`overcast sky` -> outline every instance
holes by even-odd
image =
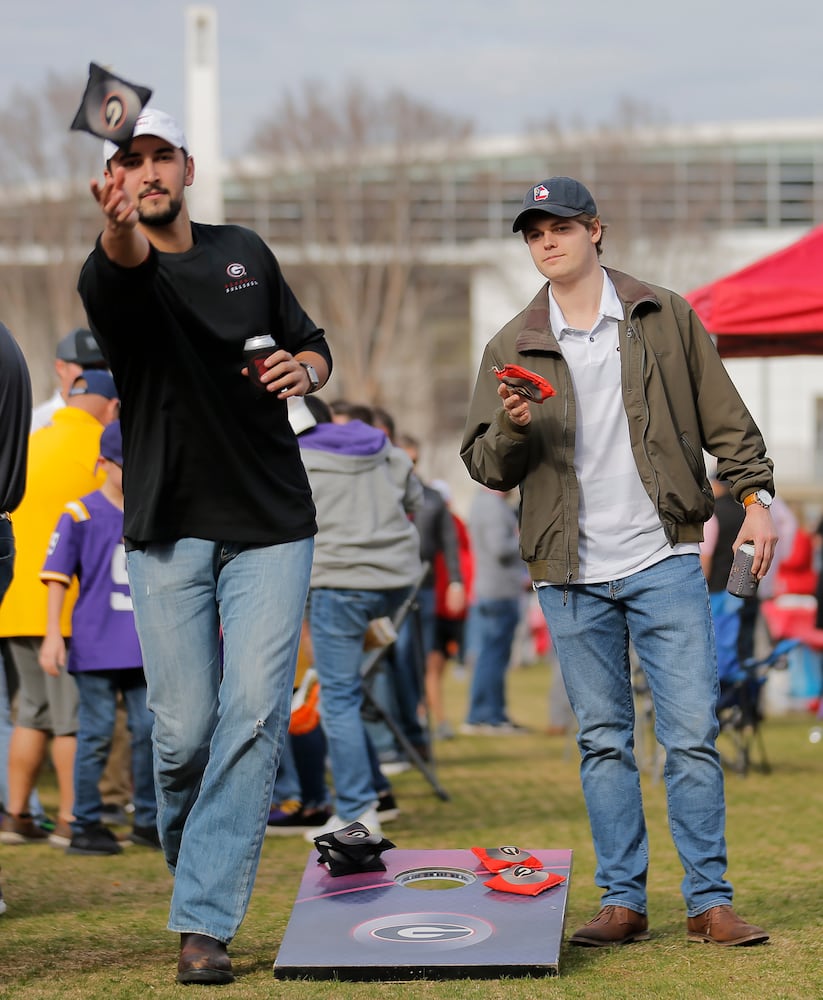
[[[823,4],[818,0],[698,0],[674,4],[663,0],[472,0],[215,0],[218,17],[222,147],[226,156],[238,155],[254,129],[285,90],[297,91],[309,79],[336,87],[354,79],[373,92],[398,88],[445,111],[473,119],[480,133],[519,133],[528,123],[555,117],[562,123],[596,125],[607,121],[624,98],[652,108],[659,119],[674,123],[823,117]],[[119,75],[154,89],[152,102],[184,118],[184,3],[179,0],[141,0],[137,3],[105,3],[98,0],[29,0],[6,10],[0,30],[0,106],[8,104],[16,87],[38,90],[50,71],[85,78],[90,60],[109,66]]]

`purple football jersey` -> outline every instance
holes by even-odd
[[[79,581],[79,595],[72,614],[72,636],[69,648],[67,669],[71,673],[90,671],[142,667],[142,657],[134,621],[133,609],[126,569],[126,559],[123,541],[123,512],[115,507],[99,490],[66,505],[50,541],[47,557],[40,575],[42,581],[58,580],[68,585],[75,575]]]

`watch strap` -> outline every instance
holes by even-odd
[[[320,381],[315,368],[309,364],[301,361],[299,363],[306,371],[308,375],[310,383],[310,387],[308,391],[309,394],[313,393],[320,388]]]

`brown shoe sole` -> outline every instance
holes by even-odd
[[[589,947],[607,947],[645,941],[650,939],[650,933],[647,931],[638,931],[622,938],[611,940],[607,940],[591,938],[576,934],[572,935],[569,940],[570,944]]]
[[[694,943],[712,944],[723,947],[755,945],[766,942],[769,938],[769,935],[765,933],[752,933],[743,937],[725,941],[717,940],[708,935],[697,932],[689,932],[687,936],[687,942]]]
[[[222,985],[231,983],[235,981],[235,975],[231,972],[206,968],[198,968],[183,971],[178,973],[176,980],[178,983],[185,984]]]

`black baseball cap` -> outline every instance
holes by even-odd
[[[77,364],[84,368],[106,367],[105,360],[90,330],[83,328],[76,328],[60,340],[57,345],[56,352],[57,359]]]
[[[581,182],[569,177],[559,176],[544,180],[529,188],[524,197],[522,209],[515,219],[512,228],[513,233],[522,230],[526,215],[535,211],[550,215],[569,218],[582,214],[597,216],[597,206],[589,190]]]

